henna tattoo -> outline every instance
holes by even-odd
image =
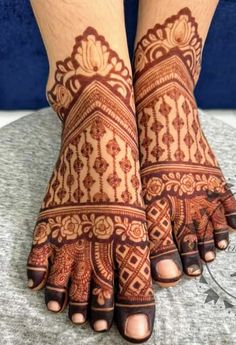
[[[214,237],[216,247],[221,239],[227,239],[227,225],[225,214],[235,214],[236,208],[236,202],[228,188],[216,159],[201,129],[196,102],[194,98],[193,91],[200,73],[202,41],[198,33],[198,26],[189,9],[184,7],[178,14],[167,19],[163,25],[158,24],[145,35],[138,44],[135,53],[135,92],[138,122],[141,157],[141,172],[145,202],[147,206],[147,217],[151,250],[153,277],[162,282],[155,267],[158,261],[166,257],[173,258],[181,270],[181,265],[175,244],[176,240],[186,274],[190,265],[196,265],[201,269],[201,263],[198,254],[198,246],[201,257],[205,259],[206,251],[214,251]]]
[[[47,283],[46,302],[53,298],[61,305],[65,304],[68,280],[72,279],[69,293],[70,305],[69,315],[71,319],[74,313],[80,312],[86,317],[90,287],[92,291],[91,309],[96,311],[90,315],[92,325],[99,318],[107,320],[109,328],[112,322],[114,303],[114,267],[118,268],[119,293],[116,299],[119,318],[119,329],[124,336],[124,324],[128,314],[145,306],[152,323],[154,315],[154,300],[150,273],[149,252],[144,206],[141,194],[141,183],[139,173],[137,127],[134,114],[134,104],[131,77],[123,62],[103,38],[93,28],[88,28],[76,41],[71,57],[57,63],[57,69],[55,75],[55,85],[48,92],[48,99],[63,123],[62,142],[60,154],[47,189],[34,232],[33,245],[28,261],[29,276],[33,276],[32,272],[40,268],[46,272],[50,256],[52,265]]]

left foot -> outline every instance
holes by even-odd
[[[155,310],[149,259],[149,245],[146,227],[145,212],[141,195],[141,185],[139,173],[137,128],[133,108],[132,80],[128,70],[115,52],[111,50],[104,37],[97,34],[96,30],[90,27],[76,41],[72,55],[65,60],[58,62],[55,77],[55,85],[48,92],[50,102],[63,122],[62,147],[36,225],[32,249],[28,261],[28,271],[29,287],[37,291],[46,286],[45,299],[48,309],[54,312],[61,312],[69,301],[69,317],[74,324],[82,324],[89,317],[92,328],[97,331],[106,331],[112,326],[114,312],[120,333],[130,341],[141,342],[148,339],[152,332]],[[118,288],[116,292],[114,286],[115,272],[117,272]]]
[[[215,248],[226,249],[228,242],[228,231],[231,227],[236,229],[236,202],[227,186],[226,182],[213,153],[202,131],[193,92],[200,70],[200,59],[202,42],[198,34],[197,25],[189,9],[185,8],[176,15],[166,20],[165,25],[157,25],[138,43],[136,51],[136,63],[135,88],[138,119],[138,125],[140,133],[141,171],[146,206],[146,210],[151,248],[151,263],[153,278],[161,284],[171,285],[179,280],[183,270],[188,276],[196,276],[202,274],[202,264],[201,259],[207,263],[215,259]]]

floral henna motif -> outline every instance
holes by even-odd
[[[109,216],[100,215],[96,217],[95,214],[86,215],[83,211],[81,216],[76,214],[63,217],[58,215],[55,219],[49,217],[46,222],[39,222],[36,227],[34,233],[33,244],[41,244],[49,241],[58,245],[63,241],[77,240],[83,238],[99,240],[108,240],[108,243],[115,235],[120,242],[128,240],[132,242],[146,242],[147,240],[146,226],[144,220],[131,220],[126,217],[114,216],[114,220]],[[77,212],[81,212],[79,209]]]
[[[46,304],[51,300],[57,300],[62,309],[69,295],[69,315],[73,320],[73,314],[82,313],[85,319],[91,290],[91,315],[90,319],[92,326],[97,319],[106,319],[110,328],[113,316],[114,302],[117,302],[118,327],[123,335],[124,325],[128,313],[135,313],[146,306],[145,312],[150,316],[151,326],[154,315],[154,300],[150,273],[149,250],[144,204],[142,200],[136,120],[134,114],[134,106],[131,77],[123,62],[109,46],[103,37],[98,35],[94,29],[88,28],[83,35],[77,38],[71,57],[57,63],[54,86],[48,93],[48,99],[63,123],[62,142],[61,150],[44,198],[34,232],[33,245],[28,261],[28,274],[34,281],[33,288],[37,288],[40,280],[45,280],[44,275],[48,268],[48,257],[51,265],[46,288]],[[115,301],[114,296],[114,270],[118,270],[119,290]],[[70,281],[69,294],[66,287]]]
[[[78,97],[92,80],[96,80],[103,84],[105,83],[117,96],[121,96],[127,104],[134,108],[134,103],[132,94],[132,80],[128,70],[125,66],[124,63],[113,50],[109,47],[103,36],[99,36],[93,28],[89,27],[82,36],[78,36],[71,56],[63,61],[57,62],[57,70],[55,74],[55,84],[53,88],[47,92],[48,99],[54,109],[63,122],[70,111],[72,105]]]
[[[226,189],[226,183],[222,180],[221,171],[218,169],[212,169],[215,176],[207,173],[202,169],[202,174],[199,174],[199,169],[194,172],[194,168],[190,166],[192,173],[188,173],[174,172],[177,171],[173,169],[173,172],[170,172],[170,168],[167,164],[167,166],[160,165],[157,170],[155,167],[155,173],[153,177],[144,178],[144,183],[143,188],[145,192],[146,199],[149,201],[156,197],[160,198],[168,192],[169,195],[174,195],[178,197],[186,197],[199,194],[200,196],[204,192],[208,192],[225,193]],[[185,170],[187,167],[185,165]]]
[[[154,28],[149,30],[145,36],[138,44],[135,53],[135,70],[136,76],[144,73],[144,71],[149,69],[151,65],[155,66],[157,61],[166,59],[167,55],[173,53],[179,53],[180,57],[184,60],[190,71],[193,78],[196,82],[199,76],[201,67],[201,61],[202,41],[198,33],[198,26],[189,9],[185,8],[176,15],[166,20],[164,25],[157,24]]]
[[[153,28],[149,30],[137,45],[135,63],[135,92],[139,132],[139,139],[141,155],[141,172],[148,224],[151,251],[153,275],[155,279],[162,281],[155,268],[158,261],[164,258],[173,258],[181,270],[181,264],[175,242],[181,255],[184,270],[188,274],[188,267],[196,265],[201,269],[201,262],[198,254],[198,250],[203,260],[208,251],[214,251],[214,244],[221,249],[219,243],[222,239],[228,240],[228,230],[229,225],[236,227],[233,218],[236,212],[236,203],[228,187],[213,153],[201,129],[196,102],[193,93],[194,87],[199,77],[201,62],[202,41],[198,33],[198,26],[189,9],[184,7],[178,14],[167,19],[163,26],[158,24]]]

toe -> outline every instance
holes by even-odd
[[[136,301],[135,304],[130,304],[116,303],[116,323],[119,331],[123,337],[127,340],[131,342],[137,343],[147,341],[150,337],[152,333],[155,315],[155,307],[154,303],[150,303],[145,305],[145,303],[140,304],[140,302]]]
[[[56,313],[57,312],[63,311],[67,303],[67,289],[65,288],[61,288],[49,286],[46,286],[45,293],[45,302],[47,306],[48,310]]]
[[[89,301],[90,293],[91,273],[90,256],[91,244],[84,240],[80,240],[78,244],[77,249],[76,256],[77,258],[74,263],[71,275],[71,283],[69,291],[69,319],[75,324],[81,324],[86,322],[87,318]]]
[[[86,320],[83,313],[81,313],[74,311],[74,313],[72,313],[71,317],[71,321],[75,324],[83,324]]]
[[[37,248],[38,247],[32,247],[32,249],[29,255],[28,260],[27,267],[28,287],[33,290],[39,290],[45,287],[48,275],[48,260],[51,255],[52,255],[52,251],[50,247],[46,244],[45,246]]]
[[[221,250],[225,250],[228,245],[229,241],[229,227],[225,214],[224,207],[220,204],[214,212],[211,218],[214,229],[214,237],[215,247]]]
[[[59,303],[57,302],[59,301],[54,300],[50,300],[47,305],[48,309],[51,311],[55,312],[59,312],[61,308],[61,304]]]
[[[177,265],[173,259],[163,259],[156,264],[156,268],[159,273],[159,277],[161,278],[168,279],[175,279],[180,275],[180,271]]]
[[[231,228],[236,229],[236,202],[235,198],[230,190],[228,190],[225,196],[221,201],[224,208],[225,213],[227,222],[228,224]]]
[[[173,239],[169,203],[163,199],[163,200],[154,202],[146,208],[146,212],[149,236],[150,243],[151,247],[151,253],[150,257],[151,261],[151,268],[152,278],[157,281],[160,286],[169,286],[174,285],[180,278],[182,274],[182,266],[180,257],[176,246]]]
[[[90,323],[93,330],[99,332],[103,331],[107,331],[111,326],[113,321],[114,309],[114,274],[112,257],[111,250],[111,245],[104,243],[95,243],[92,249],[94,252],[92,256],[93,258],[93,276],[91,293],[90,318]]]
[[[229,232],[228,228],[221,228],[223,229],[219,229],[215,230],[214,234],[215,244],[216,247],[221,250],[225,250],[227,247],[229,243]]]
[[[203,261],[208,262],[213,261],[215,257],[215,246],[213,233],[214,231],[212,219],[212,209],[214,210],[216,205],[212,203],[214,202],[210,202],[211,209],[209,210],[206,208],[201,208],[200,212],[199,217],[193,219],[194,228],[198,239],[198,249],[200,256]]]
[[[210,262],[214,260],[215,258],[215,252],[213,251],[207,251],[204,258],[206,262]]]
[[[148,318],[146,314],[140,314],[142,313],[138,314],[130,315],[127,319],[125,325],[125,333],[127,337],[131,338],[142,339],[147,337],[148,336],[149,336],[150,331],[149,327]]]
[[[176,248],[168,254],[163,254],[155,258],[156,257],[151,257],[151,262],[152,276],[155,281],[157,281],[160,286],[174,286],[177,281],[181,278],[182,274],[182,265],[180,257],[178,252]]]
[[[55,312],[59,312],[63,311],[67,304],[68,296],[67,288],[72,269],[74,263],[75,253],[74,245],[73,244],[65,246],[59,248],[55,248],[55,254],[52,261],[45,291],[45,302],[49,311]]]
[[[108,324],[107,320],[103,320],[102,318],[98,318],[100,319],[96,321],[93,323],[93,329],[98,332],[105,331],[107,331],[109,327]]]
[[[187,234],[183,236],[180,242],[180,250],[184,272],[189,276],[197,276],[201,275],[203,269],[201,259],[199,254],[198,245],[198,240],[196,235],[196,231],[195,234],[192,228],[191,233],[189,232],[190,228],[186,226],[184,232],[184,229],[183,233]]]
[[[200,269],[200,265],[196,264],[192,264],[192,265],[187,267],[186,270],[186,274],[190,276],[199,276],[202,272],[201,267]]]
[[[45,285],[47,280],[48,270],[47,268],[43,268],[42,266],[41,268],[29,266],[27,268],[28,283],[27,285],[30,289],[35,290],[41,290]]]
[[[123,245],[124,244],[116,246],[116,257],[118,268],[119,290],[116,301],[116,310],[115,314],[117,327],[121,335],[128,341],[138,343],[146,341],[151,336],[153,328],[155,313],[155,304],[151,278],[149,255],[149,249],[148,245],[139,246]]]
[[[229,241],[227,240],[219,240],[221,241],[217,242],[217,245],[218,249],[223,250],[225,250],[227,247],[229,243]]]

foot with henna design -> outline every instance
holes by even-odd
[[[45,287],[45,300],[48,310],[60,313],[69,303],[69,317],[74,324],[83,324],[88,318],[94,331],[105,331],[110,328],[115,317],[119,331],[124,338],[132,342],[141,342],[147,340],[152,333],[155,310],[155,305],[152,287],[149,254],[149,246],[144,205],[141,194],[141,184],[139,171],[137,126],[134,111],[134,104],[131,74],[128,56],[123,19],[123,1],[106,1],[106,5],[101,6],[98,1],[92,2],[89,15],[86,7],[62,2],[34,0],[32,4],[40,27],[49,58],[50,72],[47,88],[47,98],[62,122],[62,135],[61,150],[44,198],[34,232],[32,249],[28,259],[28,286],[35,291]],[[87,22],[96,22],[96,13],[103,13],[104,18],[100,33],[92,27],[81,28]],[[63,33],[55,30],[58,21],[66,23]],[[49,33],[47,23],[51,23],[53,36]],[[112,38],[109,45],[104,36]],[[77,25],[82,17],[81,25]],[[115,13],[114,17],[108,13]],[[56,14],[50,19],[52,13]]]
[[[152,277],[162,286],[172,286],[181,278],[182,270],[189,276],[199,276],[202,272],[202,262],[211,262],[216,256],[215,248],[222,250],[228,246],[228,233],[231,228],[236,229],[236,202],[228,187],[215,157],[203,133],[199,120],[197,107],[193,92],[200,73],[202,48],[203,44],[217,1],[209,1],[205,7],[198,1],[194,2],[193,9],[180,7],[174,14],[166,18],[166,13],[189,1],[168,1],[169,7],[164,7],[164,1],[150,1],[147,7],[147,2],[141,1],[140,10],[142,14],[149,9],[148,20],[144,18],[139,22],[138,39],[135,55],[135,90],[141,157],[141,172],[146,208],[149,236],[151,244],[151,257]],[[155,21],[156,7],[160,8],[160,19],[165,18],[162,24],[157,24],[151,28],[142,36],[149,22]]]

